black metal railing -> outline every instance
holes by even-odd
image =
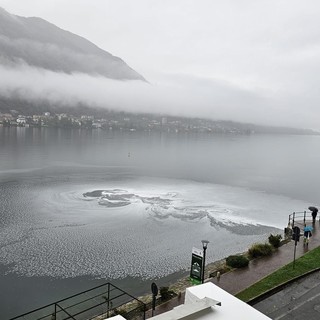
[[[84,320],[93,320],[100,316],[107,318],[115,315],[120,314],[127,319],[145,319],[146,309],[147,311],[146,304],[124,291],[110,283],[108,283],[98,286],[45,306],[21,315],[10,319],[11,320]]]
[[[302,211],[300,212],[293,212],[293,213],[289,215],[288,223],[288,227],[289,225],[292,229],[295,225],[295,223],[299,223],[299,224],[303,223],[303,225],[307,223],[308,222],[313,221],[312,212]]]

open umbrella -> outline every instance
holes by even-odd
[[[317,214],[318,212],[318,208],[314,207],[315,206],[311,206],[307,208],[311,211],[312,211],[313,224],[314,222],[315,224]]]
[[[313,227],[311,226],[308,226],[304,227],[304,229],[305,233],[306,231],[310,231],[310,233],[313,229]]]

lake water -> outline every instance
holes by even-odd
[[[252,135],[248,136],[113,132],[97,130],[91,131],[0,127],[0,308],[2,317],[8,318],[52,302],[109,280],[135,296],[150,291],[151,281],[163,286],[186,272],[190,268],[192,247],[201,248],[201,239],[208,239],[207,262],[212,262],[232,254],[245,251],[252,243],[265,240],[271,232],[281,232],[286,225],[290,212],[307,210],[309,205],[319,205],[320,157],[320,136]]]

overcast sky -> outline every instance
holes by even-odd
[[[311,128],[320,130],[320,0],[134,0],[0,0],[0,6],[12,14],[23,16],[38,16],[64,29],[85,37],[103,49],[121,58],[149,81],[151,85],[141,85],[136,83],[119,85],[115,82],[109,81],[109,93],[118,104],[130,111],[130,102],[134,98],[132,109],[147,111],[151,108],[157,111],[238,121]],[[89,100],[97,93],[97,81],[84,76],[76,80],[92,87],[91,97],[83,97]],[[57,81],[62,87],[71,80],[65,75],[54,75],[62,78]],[[129,99],[122,102],[123,92],[128,92]],[[102,95],[99,99],[103,100],[108,96]],[[9,73],[5,79],[10,79]]]

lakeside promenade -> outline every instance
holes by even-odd
[[[230,294],[235,295],[265,277],[287,264],[293,261],[295,249],[295,242],[289,239],[270,256],[262,258],[258,258],[250,261],[248,267],[233,270],[222,274],[219,278],[215,277],[205,279],[205,282],[211,282]],[[171,285],[170,288],[179,293],[178,296],[161,305],[157,306],[153,315],[158,315],[171,310],[176,307],[184,303],[185,294],[186,288],[191,287],[191,283],[187,275]],[[297,244],[295,257],[299,258],[311,250],[320,246],[320,220],[313,225],[311,221],[307,221],[306,224],[313,227],[312,233],[313,235],[310,240],[309,245],[304,245],[303,235],[301,235],[300,240]],[[222,270],[225,266],[225,259],[206,265],[206,275],[211,274],[215,271]],[[261,309],[269,311],[266,306],[270,305],[269,298],[273,299],[274,290],[272,294],[263,295],[259,300]],[[286,315],[288,310],[290,311],[291,305],[287,308],[281,304],[278,312]],[[300,235],[303,231],[304,223],[299,221],[294,224],[300,227]],[[52,307],[53,304],[33,311],[27,314],[32,314],[48,307]],[[152,311],[151,309],[146,312],[146,318],[152,318]],[[151,297],[149,296],[139,297],[140,300],[146,302]],[[60,309],[60,302],[65,303],[66,300],[69,300],[75,296],[56,302]],[[282,285],[278,291],[281,295],[285,289]],[[320,285],[316,295],[320,297]],[[24,318],[26,314],[13,319]],[[102,315],[94,319],[104,319]],[[219,296],[213,298],[219,302]],[[94,295],[94,300],[101,294]],[[256,299],[251,303],[256,304],[258,300]],[[66,304],[67,308],[71,308],[73,306]],[[297,284],[300,279],[291,283]],[[272,310],[276,309],[273,301],[273,305]],[[80,294],[86,293],[92,290],[88,290]],[[291,295],[294,299],[296,299],[295,295]],[[225,294],[222,290],[221,295]],[[88,301],[88,295],[85,301]],[[319,282],[317,280],[312,282]],[[300,278],[305,279],[306,277]]]
[[[251,260],[248,267],[241,269],[237,269],[223,274],[222,273],[219,280],[217,277],[206,279],[206,282],[210,281],[231,294],[234,295],[249,287],[258,281],[294,260],[294,252],[295,242],[292,240],[283,245],[271,256]],[[303,241],[303,236],[300,237],[300,241],[297,243],[296,250],[296,259],[302,256],[309,251],[320,246],[320,223],[318,219],[315,224],[312,224],[312,220],[308,219],[305,224],[313,226],[312,236],[308,246],[304,246]],[[168,311],[181,304],[184,302],[184,293],[157,307],[155,311],[155,315]],[[296,221],[295,225],[299,227],[303,233],[303,221]]]

